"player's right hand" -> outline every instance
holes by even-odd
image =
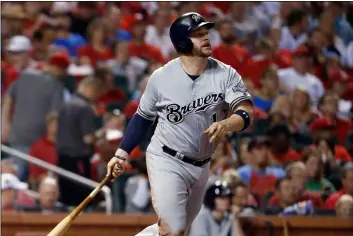
[[[211,144],[212,143],[216,143],[220,141],[224,136],[226,131],[226,128],[223,122],[215,122],[203,133],[209,135]]]
[[[114,157],[108,162],[107,167],[107,176],[111,176],[112,177],[112,181],[114,181],[114,179],[118,177],[122,174],[124,170],[126,165],[127,165],[127,161],[125,161],[116,157]]]

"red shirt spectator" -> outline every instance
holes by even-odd
[[[269,135],[271,140],[271,152],[270,157],[273,157],[273,161],[283,165],[287,164],[289,162],[295,161],[300,159],[300,155],[294,150],[290,147],[291,143],[291,139],[292,135],[290,129],[286,123],[278,123],[271,127],[269,131]]]
[[[311,200],[315,209],[319,209],[323,208],[324,204],[322,200],[320,195],[312,192],[304,192],[300,197],[296,199],[295,203],[299,203],[299,202]],[[278,206],[279,204],[279,198],[277,194],[275,194],[275,195],[271,197],[268,203],[269,206]]]
[[[336,159],[336,160],[345,161],[343,162],[352,161],[352,157],[351,156],[345,147],[341,145],[335,145],[334,150],[334,155]],[[315,147],[316,145],[312,144],[314,145],[310,145],[309,147]]]
[[[158,62],[163,64],[166,62],[165,61],[161,52],[159,48],[153,46],[145,43],[141,44],[140,45],[133,42],[132,41],[129,45],[129,48],[130,56],[134,56],[150,60],[154,62]]]
[[[89,44],[79,48],[78,55],[80,59],[87,58],[89,59],[89,64],[93,65],[91,66],[96,66],[97,64],[97,62],[109,60],[109,59],[113,58],[113,55],[111,49],[108,47],[103,47],[103,49],[104,50],[100,51],[96,49],[90,44]]]
[[[89,64],[94,67],[101,61],[105,61],[109,59],[113,58],[113,54],[111,48],[105,45],[105,43],[108,39],[109,35],[108,28],[105,22],[100,19],[96,19],[91,22],[87,30],[89,40],[89,44],[79,48],[78,53],[79,59],[82,64]]]
[[[348,161],[352,161],[352,157],[351,156],[345,147],[341,145],[336,145],[335,148],[335,156],[337,160],[344,161],[344,162]]]
[[[51,141],[46,137],[43,137],[34,143],[31,147],[29,153],[29,155],[33,156],[39,159],[54,165],[56,165],[57,161],[57,154],[56,152],[55,143]],[[46,175],[47,171],[47,170],[44,169],[33,164],[29,164],[29,168],[30,176],[35,179],[38,179],[42,177],[40,176]]]
[[[324,125],[328,126],[328,124],[333,128],[332,132],[336,135],[340,144],[344,144],[347,136],[349,132],[353,129],[353,125],[352,121],[344,119],[337,117],[339,97],[335,93],[331,91],[327,91],[322,97],[319,101],[318,108],[322,115],[322,117],[312,123],[310,128],[312,130],[320,126],[320,127]]]
[[[249,54],[247,49],[239,45],[227,45],[223,43],[220,44],[220,45],[213,50],[213,56],[224,63],[229,65],[236,69],[239,74],[243,75],[245,71],[247,66],[247,62],[249,58]]]
[[[30,148],[29,155],[33,156],[37,158],[53,165],[57,165],[57,154],[55,144],[56,135],[57,131],[57,113],[50,113],[46,118],[46,136],[36,141]],[[30,177],[35,181],[40,179],[44,175],[48,172],[48,171],[33,164],[29,164]]]
[[[300,156],[294,149],[290,148],[287,152],[283,153],[279,153],[271,152],[271,153],[275,159],[276,160],[283,165],[290,162],[299,160],[300,158]]]
[[[256,88],[260,88],[260,79],[261,75],[265,69],[267,69],[270,65],[275,64],[281,68],[288,68],[291,64],[291,52],[287,50],[281,50],[275,53],[275,49],[272,41],[268,40],[261,40],[258,51],[259,50],[258,54],[248,59],[246,63],[247,67],[244,76],[251,78]]]
[[[134,24],[133,22],[132,31],[132,36],[133,38],[129,45],[129,50],[130,56],[134,56],[149,60],[156,63],[157,62],[164,64],[165,60],[160,49],[145,42],[145,38],[146,24],[147,23],[142,20],[138,20],[136,18]]]
[[[332,194],[327,200],[326,199],[325,206],[326,208],[331,210],[335,210],[336,207],[336,203],[341,196],[345,194],[346,193],[342,190],[341,190],[337,192]]]
[[[342,180],[341,178],[343,188],[339,191],[335,193],[334,193],[326,200],[325,205],[328,209],[335,209],[336,205],[336,203],[341,196],[345,194],[347,194],[353,196],[353,164],[352,162],[348,162],[343,168]]]
[[[134,100],[130,101],[124,109],[124,113],[126,117],[130,118],[134,117],[133,116],[136,112],[138,108],[139,104],[140,101],[136,99],[137,100]]]

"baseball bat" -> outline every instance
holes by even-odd
[[[64,235],[74,220],[88,204],[100,191],[103,187],[111,178],[111,176],[106,176],[101,182],[89,195],[89,196],[84,199],[79,206],[78,206],[67,216],[53,229],[52,230],[47,236],[60,236]]]

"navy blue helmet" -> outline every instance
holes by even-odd
[[[224,198],[230,198],[232,197],[232,193],[226,182],[222,181],[216,181],[215,183],[208,188],[205,194],[204,201],[204,205],[211,210],[214,210],[215,204],[215,199],[219,197]]]
[[[177,52],[182,53],[191,53],[193,48],[193,44],[190,38],[190,33],[204,26],[210,29],[214,27],[216,23],[210,22],[206,22],[204,18],[199,14],[195,12],[191,12],[182,15],[173,22],[170,28],[170,37],[173,44]]]

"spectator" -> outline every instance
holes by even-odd
[[[51,53],[55,50],[60,50],[57,47],[48,45],[48,44],[45,40],[43,31],[36,31],[33,33],[32,40],[32,49],[30,53],[32,60],[33,65],[35,65],[35,68],[42,69],[45,62],[48,58]]]
[[[302,87],[306,89],[309,93],[311,98],[311,102],[315,105],[324,93],[324,88],[322,82],[314,75],[309,72],[310,67],[311,63],[311,55],[306,47],[299,47],[294,51],[293,56],[293,67],[279,70],[278,75],[281,82],[287,87],[287,91],[290,92],[294,89],[298,87]]]
[[[10,65],[4,72],[4,76],[3,78],[2,85],[5,92],[15,80],[16,81],[21,72],[37,68],[37,63],[31,59],[30,54],[31,49],[32,51],[32,45],[30,39],[24,36],[21,35],[10,38],[9,42],[6,48],[6,50]]]
[[[59,191],[57,181],[55,178],[51,177],[45,177],[41,182],[39,188],[39,198],[33,206],[19,208],[20,211],[29,212],[35,212],[45,214],[51,214],[63,212],[67,212],[68,210],[65,206],[57,201],[59,196]]]
[[[122,109],[117,106],[113,106],[115,107],[110,108],[110,106],[105,114],[105,119],[106,121],[104,127],[107,130],[111,129],[116,130],[118,130],[123,133],[125,132],[126,124],[126,117],[122,111]]]
[[[113,129],[109,129],[105,131],[105,136],[101,138],[97,142],[98,151],[94,154],[90,160],[91,168],[91,175],[92,179],[98,182],[100,182],[106,175],[106,165],[114,154],[116,150],[119,146],[121,142],[123,135],[121,131]]]
[[[343,65],[351,69],[353,69],[353,41],[351,42],[350,42],[346,48],[345,53],[343,56]]]
[[[310,148],[305,150],[301,157],[301,159],[306,166],[308,177],[306,188],[307,191],[317,192],[321,194],[329,195],[337,190],[335,188],[324,176],[324,162],[322,161],[320,153],[316,149]]]
[[[138,99],[134,99],[130,101],[129,102],[124,109],[124,113],[128,119],[131,119],[133,115],[134,115],[137,110],[139,103],[140,97],[144,92],[146,88],[148,79],[149,79],[149,75],[145,75],[141,81],[140,83],[139,90],[139,95]]]
[[[263,203],[263,199],[265,195],[269,192],[274,190],[277,179],[284,177],[285,173],[281,168],[275,167],[269,165],[269,148],[271,144],[267,138],[261,137],[253,137],[248,146],[248,150],[250,153],[250,157],[249,164],[236,169],[242,181],[243,181],[248,185],[251,192],[253,194],[258,198],[259,205],[262,207]]]
[[[214,58],[215,58],[231,66],[238,71],[239,74],[243,75],[246,69],[246,62],[249,58],[249,54],[247,49],[236,43],[237,43],[237,39],[233,30],[233,21],[226,19],[219,22],[218,25],[220,35],[222,42],[221,44],[214,48],[213,53]]]
[[[232,235],[243,236],[244,234],[238,221],[239,207],[235,206],[231,208],[231,198],[232,194],[226,183],[218,181],[208,188],[205,195],[204,202],[204,206],[196,217],[191,227],[189,234],[191,236],[199,236],[203,235],[207,236],[216,235]],[[229,212],[230,209],[232,209],[231,214]]]
[[[156,62],[164,64],[165,60],[160,49],[159,48],[149,44],[145,42],[146,27],[146,23],[142,20],[136,20],[133,25],[131,30],[132,32],[132,40],[129,44],[129,52],[131,56],[136,56],[148,61],[152,61],[152,63],[156,63]]]
[[[318,25],[319,29],[323,32],[326,38],[326,43],[325,47],[326,51],[334,52],[334,53],[338,54],[339,58],[343,55],[345,50],[345,46],[344,43],[340,37],[335,34],[335,21],[333,17],[329,12],[325,11],[320,15]]]
[[[131,40],[131,33],[126,30],[120,28],[120,23],[122,20],[123,13],[115,3],[110,3],[112,4],[107,3],[106,9],[102,18],[108,26],[110,30],[109,43],[113,43],[118,40],[127,40],[127,41]]]
[[[308,177],[307,174],[307,170],[305,164],[299,161],[291,163],[287,166],[286,170],[286,174],[291,180],[295,202],[296,203],[302,202],[305,201],[312,201],[312,202],[314,209],[322,209],[324,205],[320,195],[316,193],[305,191],[306,186]],[[276,194],[274,196],[270,198],[268,205],[271,206],[278,206],[279,204],[279,198]]]
[[[346,194],[353,196],[353,163],[348,161],[342,169],[342,175],[341,177],[342,187],[343,185],[342,189],[335,193],[331,194],[331,196],[326,200],[325,204],[326,208],[331,209],[335,209],[336,204],[339,198]]]
[[[24,21],[26,17],[26,14],[21,4],[9,4],[11,5],[3,6],[2,9],[1,16],[3,20],[1,33],[2,35],[2,39],[6,37],[12,37],[18,35],[22,35],[24,30]]]
[[[257,38],[260,34],[260,27],[259,23],[254,15],[248,14],[250,7],[250,3],[244,2],[231,2],[229,8],[229,13],[230,19],[234,22],[233,25],[236,37],[240,40],[241,44],[245,46],[249,51],[253,51],[254,43]]]
[[[352,101],[349,100],[344,98],[344,94],[351,92],[350,90],[349,92],[349,85],[350,79],[348,75],[343,71],[339,70],[336,70],[331,72],[329,76],[329,80],[331,85],[332,91],[337,94],[339,98],[338,109],[338,116],[343,119],[349,119],[353,118],[353,106]]]
[[[252,97],[253,101],[256,95],[257,91],[256,91],[253,83],[251,79],[244,78],[243,81],[244,84],[247,88],[249,93]],[[254,120],[262,119],[266,119],[268,116],[266,112],[260,108],[255,105],[254,107],[253,105]],[[252,124],[247,131],[251,131],[253,126],[253,124]]]
[[[258,107],[264,111],[268,112],[272,106],[274,101],[276,98],[278,94],[279,88],[279,81],[277,73],[277,70],[275,66],[270,66],[270,67],[263,71],[261,75],[260,84],[260,88],[258,92],[253,99],[254,105]]]
[[[335,144],[337,143],[335,136],[331,134],[332,127],[326,127],[328,128],[323,127],[321,131],[315,131],[313,138],[313,144],[316,146],[319,153],[324,164],[324,172],[325,174],[335,186],[336,188],[340,188],[340,184],[337,180],[337,176],[339,175],[340,168],[342,164],[348,161],[352,161],[352,158],[344,146]],[[324,130],[327,129],[327,131]]]
[[[278,164],[282,166],[286,165],[290,162],[295,161],[300,159],[300,155],[293,149],[291,147],[292,138],[292,134],[287,124],[283,122],[281,122],[274,125],[269,129],[268,134],[270,138],[271,142],[271,161],[270,163],[274,164]]]
[[[274,102],[269,112],[269,116],[268,118],[270,125],[271,126],[281,121],[287,121],[288,123],[290,122],[292,113],[291,108],[288,104],[290,104],[290,96],[288,95],[278,95],[277,99]]]
[[[133,176],[128,179],[125,188],[125,198],[127,202],[125,209],[125,213],[155,213],[152,206],[150,188],[148,181],[146,163],[145,159],[141,159],[133,161],[136,171],[137,169],[137,174]]]
[[[349,22],[345,19],[344,14],[344,5],[346,4],[336,1],[338,2],[330,2],[327,8],[327,10],[332,16],[335,22],[335,33],[341,38],[342,38],[344,44],[346,45],[350,42],[353,41],[353,26],[349,24]]]
[[[16,175],[17,171],[17,167],[13,160],[9,159],[4,159],[0,161],[1,165],[1,169],[0,167],[1,174],[4,173],[9,173],[15,175]]]
[[[55,113],[51,113],[47,115],[46,120],[46,134],[34,143],[30,148],[29,155],[33,156],[37,158],[53,165],[56,165],[57,161],[57,156],[55,144],[56,140],[57,130],[57,121],[58,117],[56,111]],[[47,170],[33,164],[29,164],[29,173],[30,179],[29,181],[33,189],[36,189],[40,182],[42,178],[48,174]]]
[[[241,166],[249,164],[249,163],[251,156],[250,152],[248,150],[249,141],[251,141],[247,138],[242,138],[240,142],[240,148],[239,155],[237,159],[237,168],[241,167]]]
[[[81,2],[78,2],[71,15],[71,22],[72,22],[70,30],[71,33],[76,33],[86,38],[87,39],[89,38],[88,35],[85,35],[90,24],[97,16],[96,14],[97,10],[97,3],[95,2],[79,1]]]
[[[101,96],[104,86],[101,80],[90,77],[81,81],[78,86],[77,93],[73,96],[71,100],[67,102],[59,112],[58,127],[58,132],[56,142],[56,149],[58,153],[58,166],[74,173],[80,174],[78,164],[83,163],[83,171],[82,175],[87,178],[90,178],[91,171],[90,168],[90,159],[93,155],[94,144],[101,135],[101,133],[96,133],[97,129],[95,115],[92,107],[97,99]],[[62,193],[60,201],[67,205],[78,205],[87,195],[89,190],[80,186],[59,176],[59,188]]]
[[[278,200],[277,204],[272,204],[272,206],[266,206],[264,211],[266,215],[275,215],[279,214],[286,208],[294,204],[295,200],[295,197],[292,185],[292,181],[290,177],[284,177],[286,178],[279,179],[276,184],[276,189],[275,196],[278,196]]]
[[[287,17],[286,21],[286,25],[282,29],[281,35],[281,39],[279,43],[279,48],[282,49],[288,49],[292,51],[296,50],[295,49],[306,41],[308,37],[307,35],[308,25],[308,16],[306,12],[300,9],[293,9],[289,14]]]
[[[324,69],[325,59],[324,51],[326,44],[326,37],[324,33],[318,28],[315,28],[309,32],[308,37],[309,37],[307,42],[303,44],[305,45],[304,46],[308,48],[310,55],[312,55],[313,61],[313,67],[314,73],[318,78],[322,79],[322,70]]]
[[[68,93],[65,88],[62,80],[66,73],[69,63],[67,55],[62,53],[56,53],[49,58],[46,72],[36,71],[29,71],[21,74],[20,78],[13,83],[9,89],[5,98],[2,115],[3,133],[3,138],[9,135],[7,139],[8,143],[15,149],[25,153],[29,152],[30,147],[33,143],[44,135],[46,127],[45,117],[48,113],[58,111],[64,102],[65,97]],[[26,162],[20,160],[16,161],[19,169],[18,175],[21,180],[26,180],[28,173],[28,167]],[[12,117],[10,112],[13,105],[14,109]]]
[[[340,218],[353,218],[353,197],[349,195],[342,195],[337,202],[336,207],[336,215]]]
[[[344,144],[350,129],[351,131],[353,126],[351,121],[349,120],[343,119],[337,116],[338,110],[339,101],[339,97],[333,92],[331,91],[327,91],[320,99],[318,103],[318,109],[319,111],[322,115],[324,117],[331,123],[334,128],[333,132],[337,136],[339,143],[340,144]]]
[[[221,181],[222,181],[226,182],[230,189],[232,190],[239,181],[241,181],[240,177],[236,170],[232,168],[223,172],[221,177]],[[218,180],[215,180],[212,184],[216,182]]]
[[[54,19],[57,23],[56,30],[56,36],[52,43],[53,45],[60,46],[66,49],[70,56],[70,57],[75,58],[77,57],[78,49],[88,43],[85,38],[81,35],[77,33],[70,32],[70,28],[72,25],[71,17],[70,19],[71,10],[70,8],[60,9],[54,5],[61,2],[55,2],[52,8],[51,13]]]
[[[90,24],[87,30],[87,35],[89,43],[83,47],[79,48],[78,54],[79,58],[79,62],[82,64],[87,64],[93,66],[93,67],[102,65],[106,60],[113,58],[113,54],[112,53],[111,48],[106,45],[108,38],[108,32],[107,25],[100,19],[94,19]]]
[[[301,87],[298,87],[293,90],[290,95],[291,118],[291,122],[296,129],[297,132],[304,134],[308,134],[310,133],[309,126],[318,116],[315,111],[312,105],[310,95],[306,89]]]
[[[114,81],[115,85],[126,91],[130,93],[136,89],[138,80],[140,75],[146,70],[147,66],[147,62],[139,58],[130,56],[129,43],[125,41],[117,41],[114,47],[114,59],[108,61],[107,64],[111,69],[114,76]]]
[[[255,198],[251,195],[250,195],[248,187],[244,182],[240,181],[238,181],[230,188],[232,193],[232,199],[231,204],[236,206],[240,209],[239,214],[241,216],[250,216],[254,215],[257,204]]]
[[[16,210],[16,201],[17,195],[20,190],[28,189],[28,185],[26,183],[22,182],[14,175],[10,173],[2,173],[1,176],[1,207],[2,211],[7,212],[15,212]]]
[[[170,55],[171,52],[175,50],[169,36],[169,29],[171,16],[171,12],[166,10],[161,9],[157,9],[154,13],[153,20],[153,24],[147,26],[146,29],[145,41],[146,43],[154,46],[160,48],[161,51],[163,55],[164,59],[168,59]]]
[[[98,102],[98,107],[104,111],[106,110],[106,108],[109,104],[118,103],[122,103],[126,101],[127,100],[127,96],[125,93],[124,88],[122,89],[115,87],[113,74],[112,74],[111,70],[107,67],[98,67],[95,71],[95,77],[101,80],[104,84],[105,90],[101,97],[98,99],[97,104]]]

